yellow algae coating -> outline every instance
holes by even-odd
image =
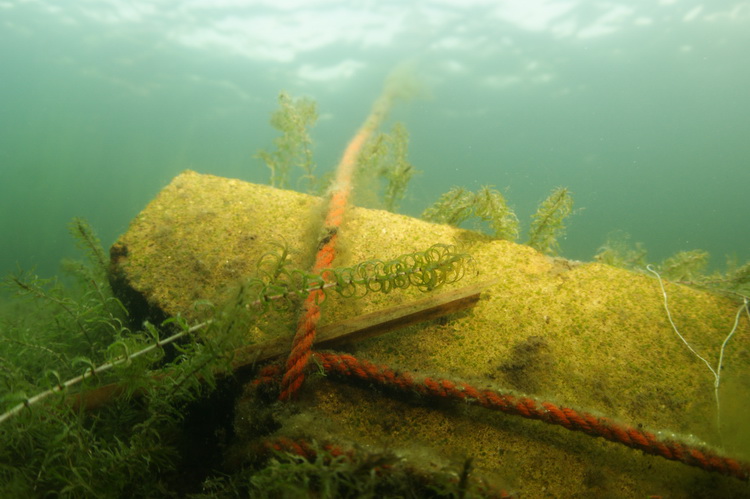
[[[604,265],[549,258],[529,247],[388,212],[351,207],[340,230],[338,267],[376,258],[389,259],[439,243],[456,245],[473,258],[471,271],[453,287],[497,279],[470,312],[400,330],[349,346],[351,352],[368,360],[424,375],[469,381],[478,386],[509,389],[569,407],[612,418],[635,427],[691,435],[743,460],[750,460],[750,426],[745,422],[750,393],[750,327],[746,314],[726,349],[721,377],[721,435],[718,430],[713,374],[681,342],[667,320],[658,281],[651,277]],[[728,498],[747,493],[747,484],[564,429],[459,404],[432,405],[426,401],[401,401],[379,392],[314,378],[308,381],[298,405],[301,411],[287,420],[281,432],[357,443],[375,450],[392,450],[421,466],[460,466],[465,458],[474,457],[475,473],[526,497],[688,497],[711,491]],[[253,275],[256,260],[275,243],[288,244],[294,267],[306,269],[316,247],[323,200],[307,195],[187,171],[174,179],[141,213],[113,248],[113,267],[131,287],[167,314],[191,317],[192,304],[199,299],[215,300],[231,282]],[[733,325],[738,305],[728,299],[667,282],[673,319],[688,342],[715,367],[722,343]],[[331,293],[324,304],[321,325],[419,298],[421,292],[412,288],[347,300]]]

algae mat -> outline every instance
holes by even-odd
[[[712,376],[705,364],[692,355],[670,327],[656,279],[600,264],[551,259],[526,246],[382,211],[352,207],[341,229],[337,267],[372,259],[390,259],[440,243],[457,245],[473,258],[472,271],[452,287],[497,279],[471,312],[410,327],[349,346],[349,350],[368,360],[423,374],[472,381],[475,385],[505,388],[619,420],[629,425],[685,435],[715,445],[733,457],[750,460],[750,430],[745,413],[750,397],[750,326],[745,315],[726,349],[721,381],[721,435],[718,430]],[[411,404],[365,388],[334,383],[319,377],[307,381],[295,415],[281,415],[281,434],[345,443],[353,442],[375,451],[389,450],[425,469],[448,466],[458,471],[466,458],[473,457],[475,472],[500,487],[528,496],[677,497],[717,494],[727,498],[749,493],[747,484],[564,429],[467,406]],[[196,300],[219,300],[227,286],[255,272],[257,260],[277,244],[287,245],[293,265],[307,270],[318,240],[323,201],[316,197],[188,171],[175,178],[132,222],[131,227],[112,247],[112,273],[117,287],[167,315],[191,316]],[[737,305],[723,298],[667,282],[673,319],[691,345],[715,366],[721,345],[734,322]],[[322,325],[416,299],[421,293],[409,289],[348,300],[332,295],[324,302]],[[248,343],[273,334],[292,334],[293,317],[248,333]],[[252,404],[238,402],[237,435],[250,435],[241,426]]]

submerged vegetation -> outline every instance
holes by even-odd
[[[614,231],[608,237],[606,241],[598,250],[594,258],[597,261],[611,266],[623,268],[634,269],[645,268],[647,264],[646,259],[647,252],[642,243],[631,244],[630,239],[630,235],[621,231]]]
[[[440,196],[438,200],[422,213],[422,218],[428,221],[458,226],[466,220],[474,216],[488,223],[492,229],[494,237],[513,241],[518,238],[519,225],[517,217],[500,192],[488,186],[483,186],[478,192],[474,193],[461,187],[455,187]]]
[[[279,108],[272,114],[271,125],[284,134],[275,140],[276,151],[261,151],[257,154],[271,170],[270,185],[283,188],[289,187],[291,171],[297,166],[304,172],[299,179],[306,185],[307,192],[320,193],[323,189],[323,179],[316,177],[309,128],[315,124],[318,115],[315,102],[304,98],[294,99],[284,92],[279,94]],[[359,184],[365,186],[366,194],[360,193],[360,201],[368,204],[368,198],[374,194],[373,186],[382,184],[379,205],[389,211],[395,212],[404,198],[408,184],[417,171],[408,159],[409,134],[403,124],[395,123],[390,132],[377,133],[367,141],[358,157]],[[519,220],[503,195],[491,186],[483,186],[475,193],[461,187],[455,187],[442,195],[422,213],[422,218],[428,221],[459,226],[468,219],[474,218],[490,227],[493,237],[516,242],[520,232]],[[568,188],[556,188],[539,206],[532,218],[527,244],[543,253],[554,255],[558,253],[560,239],[565,233],[565,221],[573,212],[573,198]]]
[[[511,240],[517,239],[519,230],[519,225],[518,220],[515,214],[510,208],[504,198],[498,191],[485,186],[476,193],[474,211],[475,215],[489,224],[494,233],[495,237]]]
[[[558,240],[564,234],[565,228],[564,222],[567,217],[573,213],[573,200],[568,188],[556,188],[539,206],[536,212],[532,217],[533,219],[529,233],[528,245],[546,254],[556,254],[559,248]]]
[[[316,176],[313,154],[313,143],[308,131],[315,125],[318,118],[317,106],[315,102],[306,98],[293,98],[283,91],[279,96],[279,108],[272,114],[270,124],[283,134],[274,140],[275,150],[270,152],[262,149],[257,156],[265,162],[271,172],[270,185],[281,188],[290,188],[293,170],[302,170],[297,180],[307,193],[320,194],[325,190],[326,176]],[[373,184],[381,185],[379,206],[395,213],[405,195],[408,184],[417,171],[408,160],[409,135],[403,123],[395,123],[389,132],[382,132],[375,135],[365,144],[358,158],[360,177],[360,184],[366,184],[368,193],[373,192]]]
[[[294,98],[282,91],[278,98],[279,107],[271,116],[270,124],[283,134],[274,140],[275,151],[260,151],[257,156],[264,161],[271,171],[270,185],[282,188],[289,188],[293,169],[302,170],[297,179],[309,193],[319,194],[323,192],[326,178],[316,176],[312,149],[313,144],[309,131],[318,120],[317,104],[309,98]],[[377,133],[365,144],[359,157],[360,182],[371,192],[373,185],[381,184],[380,201],[376,205],[395,212],[406,195],[407,186],[417,171],[408,159],[409,135],[403,123],[395,123],[390,132]],[[516,241],[520,233],[520,224],[517,216],[503,195],[491,186],[483,186],[476,193],[461,187],[453,187],[422,212],[421,218],[428,221],[458,226],[474,218],[476,227],[487,226],[495,238]],[[706,274],[709,254],[702,250],[680,251],[657,266],[664,278],[705,288],[730,290],[739,294],[749,295],[750,263],[739,265],[733,261],[729,261],[725,272]],[[545,254],[558,255],[559,241],[564,237],[567,219],[574,213],[572,194],[568,188],[557,187],[539,205],[531,220],[526,244]],[[594,260],[614,266],[642,270],[647,266],[646,251],[640,243],[630,245],[627,235],[621,233],[611,236],[595,255]],[[105,260],[105,255],[91,254],[101,265]]]
[[[456,226],[473,216],[489,224],[495,238],[515,241],[519,234],[519,220],[500,192],[488,186],[484,186],[478,192],[474,193],[461,187],[455,187],[440,196],[438,200],[423,212],[422,218],[428,221]],[[570,191],[565,188],[557,188],[541,203],[533,217],[527,244],[545,254],[557,254],[558,240],[564,233],[564,220],[573,213],[573,200]]]
[[[28,272],[13,275],[3,283],[19,295],[18,310],[2,316],[0,343],[0,384],[3,394],[0,403],[0,494],[4,497],[34,497],[52,494],[70,497],[159,496],[181,487],[174,480],[181,463],[179,449],[185,437],[182,431],[188,407],[215,387],[217,373],[225,372],[228,365],[225,353],[238,335],[215,335],[198,341],[182,319],[174,318],[157,327],[146,323],[141,331],[129,328],[127,313],[107,284],[102,250],[92,230],[81,220],[74,220],[71,232],[88,252],[88,261],[65,266],[75,279],[67,286],[55,279],[44,280]],[[81,411],[83,401],[67,392],[75,380],[84,392],[97,395],[95,388],[116,381],[121,395],[94,412]],[[179,345],[160,343],[166,332],[184,331]],[[150,371],[158,366],[159,377]],[[95,396],[85,403],[98,402]]]
[[[668,279],[674,281],[694,281],[699,280],[707,268],[709,256],[708,252],[701,250],[691,250],[689,251],[681,251],[665,259],[659,266],[663,275]]]
[[[292,98],[286,92],[281,92],[278,97],[279,107],[272,115],[270,122],[273,127],[283,134],[274,140],[276,149],[270,152],[263,150],[258,153],[258,157],[263,160],[271,171],[270,185],[281,188],[289,188],[291,169],[296,168],[302,169],[303,174],[300,180],[305,184],[308,192],[312,192],[317,188],[312,150],[313,143],[308,131],[316,123],[318,118],[317,105],[313,100],[305,98]]]
[[[389,133],[380,133],[370,139],[361,152],[359,159],[359,167],[360,175],[368,179],[375,177],[384,181],[382,200],[383,208],[394,213],[405,196],[408,183],[417,172],[407,158],[409,137],[407,130],[402,123],[395,123]]]
[[[492,496],[481,484],[465,480],[456,480],[456,473],[446,471],[430,474],[411,468],[396,456],[388,453],[365,454],[326,449],[322,445],[305,446],[305,455],[295,455],[274,450],[266,459],[266,466],[256,474],[241,473],[228,479],[218,480],[212,483],[206,494],[196,497],[266,497],[377,498],[381,497],[418,498],[430,497],[439,498],[475,498]],[[468,476],[468,468],[462,475]]]
[[[282,246],[266,254],[259,263],[257,275],[243,282],[221,308],[208,305],[207,322],[192,326],[178,316],[157,326],[146,322],[140,330],[129,326],[128,313],[113,294],[106,279],[106,259],[95,233],[83,220],[73,221],[70,231],[87,254],[86,261],[66,264],[67,271],[73,278],[67,286],[55,279],[45,280],[27,272],[10,276],[3,284],[20,298],[13,312],[2,314],[0,347],[0,494],[4,497],[25,497],[49,495],[99,497],[127,496],[157,497],[195,492],[223,481],[213,474],[222,468],[222,462],[215,462],[222,446],[229,445],[233,430],[231,420],[234,393],[230,389],[233,353],[247,344],[247,327],[269,312],[287,308],[297,297],[317,288],[347,297],[414,287],[425,292],[463,277],[468,258],[450,246],[439,245],[389,261],[373,260],[351,267],[325,270],[322,278],[290,267],[287,250]],[[254,484],[284,482],[268,468],[262,473],[246,468],[244,490],[253,490]],[[221,437],[200,433],[206,430],[195,426],[194,414],[204,414],[206,402],[217,419],[209,431],[222,431]],[[217,400],[223,400],[228,406],[216,409]],[[288,476],[290,486],[297,480]]]
[[[690,250],[678,252],[659,263],[651,265],[664,278],[671,281],[737,297],[750,297],[750,262],[741,265],[733,258],[727,259],[725,270],[708,271],[709,253],[703,250]],[[617,231],[610,235],[606,242],[599,249],[594,258],[598,262],[639,272],[644,272],[649,265],[647,258],[647,252],[642,243],[631,244],[627,234]]]
[[[441,195],[436,202],[425,210],[422,214],[422,218],[428,221],[436,223],[442,223],[457,226],[472,216],[476,197],[474,193],[462,187],[454,187],[447,192]]]

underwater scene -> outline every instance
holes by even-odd
[[[750,1],[645,0],[633,2],[522,0],[329,1],[315,0],[76,1],[0,0],[0,226],[6,235],[0,249],[0,497],[432,497],[436,498],[613,497],[750,497],[750,232],[746,227],[750,204]]]

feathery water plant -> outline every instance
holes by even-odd
[[[404,198],[407,186],[416,171],[412,164],[408,161],[407,156],[409,136],[405,126],[401,123],[397,123],[392,128],[391,133],[387,135],[386,140],[387,149],[389,153],[385,163],[379,170],[379,174],[385,179],[387,183],[384,194],[384,203],[387,210],[391,211],[395,211],[400,203]]]
[[[316,179],[314,174],[315,166],[312,155],[312,141],[309,134],[309,130],[318,120],[317,105],[313,100],[305,98],[292,98],[285,92],[281,92],[278,97],[279,107],[272,115],[270,122],[273,127],[283,133],[273,141],[277,149],[272,152],[261,150],[257,156],[264,161],[271,171],[271,185],[282,188],[289,187],[291,168],[300,167],[304,173],[300,179],[307,184],[307,192],[312,192],[316,187]]]
[[[750,296],[750,262],[740,265],[733,259],[728,259],[725,271],[714,271],[710,273],[706,272],[709,256],[708,252],[701,250],[679,251],[665,260],[657,266],[666,278],[678,283],[708,290],[721,294],[742,298]]]
[[[105,262],[95,234],[81,219],[73,221],[72,232],[88,255],[88,262],[67,265],[66,270],[80,273],[77,279],[63,281],[42,279],[27,271],[9,277],[3,285],[16,290],[21,300],[12,310],[12,314],[0,317],[0,487],[0,497],[26,497],[53,494],[97,497],[122,496],[155,497],[175,489],[174,479],[180,471],[180,441],[190,437],[181,430],[188,407],[214,390],[219,374],[231,372],[232,352],[247,343],[246,328],[236,318],[238,302],[219,307],[209,322],[191,326],[179,317],[171,318],[158,327],[147,323],[141,332],[128,328],[125,310],[111,292],[102,266]],[[102,407],[94,413],[85,413],[75,408],[92,405],[89,393],[98,397],[93,405]],[[257,319],[267,310],[260,305],[245,314]],[[117,387],[114,392],[94,390],[105,385]],[[27,303],[34,313],[24,313]],[[69,392],[80,387],[77,396]],[[131,399],[137,393],[137,403]]]
[[[0,346],[12,343],[17,346],[24,346],[23,353],[17,351],[18,357],[14,356],[14,363],[23,362],[27,353],[38,362],[37,353],[50,352],[44,365],[66,375],[72,358],[83,355],[95,363],[103,360],[102,352],[123,330],[127,312],[119,301],[112,294],[106,279],[106,261],[98,239],[89,225],[81,219],[74,219],[69,228],[79,247],[86,251],[86,262],[64,262],[64,275],[72,278],[74,285],[66,286],[66,281],[55,278],[42,278],[31,272],[19,271],[7,277],[2,284],[23,300],[16,305],[23,308],[34,307],[34,314],[19,314],[4,319],[7,328],[0,340]],[[32,367],[24,364],[23,369]]]
[[[728,258],[726,268],[722,271],[707,272],[709,253],[702,250],[690,250],[678,252],[663,260],[659,265],[650,265],[659,271],[664,278],[672,281],[722,294],[741,298],[750,296],[750,261],[740,265],[736,258]],[[599,249],[594,258],[598,262],[638,272],[642,272],[648,265],[646,258],[647,251],[641,243],[630,244],[628,234],[621,231],[616,231],[609,235],[606,242]]]
[[[408,183],[417,172],[407,158],[408,152],[409,135],[403,123],[395,123],[389,133],[380,133],[376,136],[371,138],[364,147],[359,157],[359,164],[358,169],[366,181],[373,177],[378,177],[385,180],[382,196],[383,207],[388,211],[395,212],[405,195]]]
[[[16,290],[20,300],[12,314],[0,318],[0,382],[4,393],[0,401],[0,461],[0,494],[4,497],[28,497],[52,494],[70,496],[152,495],[166,484],[162,474],[174,469],[176,451],[168,436],[175,433],[181,417],[178,405],[196,396],[188,382],[167,385],[148,376],[148,368],[161,358],[161,349],[146,350],[137,355],[127,355],[152,342],[150,334],[129,331],[124,310],[109,289],[102,266],[105,262],[93,231],[81,220],[74,220],[71,231],[88,253],[88,262],[66,266],[67,271],[79,272],[78,278],[66,282],[40,278],[27,271],[9,277],[3,284]],[[89,387],[114,379],[126,384],[126,393],[137,391],[145,394],[142,405],[130,405],[126,396],[112,407],[91,416],[79,413],[67,401],[67,387],[79,384]],[[171,363],[189,380],[196,370],[195,362],[204,357],[190,355],[190,362]],[[34,313],[24,313],[26,306],[32,306]],[[111,361],[124,355],[124,362]],[[186,343],[184,349],[195,348]]]
[[[191,326],[178,317],[167,320],[162,326],[177,325],[178,331],[165,338],[161,338],[159,329],[146,322],[144,332],[134,333],[123,327],[101,355],[106,355],[107,361],[98,365],[87,358],[71,359],[71,365],[83,359],[84,373],[64,381],[59,372],[54,371],[54,386],[33,396],[26,396],[24,392],[16,396],[16,405],[7,409],[0,417],[0,423],[56,394],[91,379],[102,380],[101,374],[120,368],[119,375],[123,375],[122,368],[141,374],[147,366],[160,359],[163,349],[177,340],[192,336],[199,330],[206,331],[192,348],[213,351],[215,359],[243,344],[242,332],[249,328],[248,321],[270,310],[285,310],[299,296],[305,296],[314,290],[322,290],[325,297],[331,290],[344,297],[364,296],[370,292],[387,293],[412,286],[424,292],[455,282],[464,276],[470,261],[469,255],[458,253],[454,246],[437,244],[424,251],[405,254],[391,260],[368,260],[351,267],[325,269],[320,276],[289,267],[288,250],[282,245],[277,245],[278,251],[265,253],[258,263],[259,277],[249,278],[239,286],[233,299],[213,319]],[[133,364],[143,356],[146,362],[133,370]],[[191,357],[185,355],[184,346],[178,346],[183,361]],[[235,317],[243,313],[247,316],[244,322]],[[214,342],[206,342],[206,338],[215,338]],[[203,373],[203,377],[214,378]]]
[[[645,268],[647,252],[642,243],[638,242],[634,244],[630,244],[630,235],[625,232],[618,230],[609,234],[604,244],[598,248],[597,252],[594,256],[595,261],[612,266],[629,269],[640,269]]]
[[[488,186],[483,186],[476,194],[461,187],[454,187],[439,197],[437,201],[422,213],[422,218],[428,221],[458,226],[463,222],[473,216],[477,217],[489,224],[493,231],[495,237],[514,241],[518,236],[518,219],[500,192]]]
[[[478,217],[489,224],[496,238],[514,241],[518,238],[519,230],[518,218],[501,193],[490,186],[483,186],[478,192],[474,193],[461,187],[454,187],[439,197],[437,201],[422,213],[422,218],[428,221],[456,226],[473,216]],[[558,244],[558,239],[564,232],[564,221],[572,212],[573,201],[568,188],[557,188],[546,200],[541,203],[533,218],[528,244],[543,253],[555,254]]]
[[[206,322],[192,326],[177,316],[158,327],[145,323],[143,331],[134,331],[124,326],[125,318],[113,314],[123,310],[110,293],[106,280],[91,282],[84,279],[75,280],[76,286],[90,286],[87,290],[70,291],[57,282],[48,282],[29,274],[18,274],[6,282],[27,298],[44,303],[49,309],[29,331],[28,324],[3,318],[0,346],[0,378],[5,394],[0,399],[0,495],[11,497],[54,493],[91,496],[122,495],[155,496],[174,490],[180,464],[179,442],[187,406],[206,396],[216,386],[217,376],[231,371],[232,352],[246,344],[247,325],[270,311],[287,308],[291,302],[315,289],[351,297],[376,292],[386,293],[411,286],[427,291],[462,278],[471,259],[451,246],[436,245],[424,251],[407,254],[391,260],[370,260],[351,267],[325,269],[320,276],[290,268],[288,250],[282,245],[264,255],[257,265],[257,276],[244,282],[225,306],[210,307],[214,315]],[[92,414],[76,411],[69,392],[79,385],[85,398],[87,390],[116,381],[119,395]],[[84,221],[74,222],[74,235],[83,236],[90,263],[69,266],[91,276],[105,276],[94,267],[103,263],[95,246],[99,242]],[[138,404],[131,400],[138,393]]]
[[[708,260],[709,256],[708,252],[701,250],[691,250],[689,251],[681,251],[664,260],[659,266],[660,269],[665,278],[674,281],[694,281],[699,279],[703,275],[708,264]]]
[[[750,261],[742,265],[738,265],[735,259],[728,259],[726,271],[721,275],[706,279],[703,284],[708,287],[717,287],[729,291],[735,295],[746,296],[750,296]]]
[[[450,245],[436,244],[424,251],[405,254],[388,261],[376,259],[362,262],[353,267],[324,270],[321,275],[325,280],[336,283],[334,290],[343,297],[363,296],[370,292],[388,293],[395,289],[403,289],[413,286],[423,292],[427,292],[443,285],[455,282],[463,277],[471,260],[467,254],[458,253],[455,247]]]
[[[553,190],[549,197],[542,202],[533,216],[529,234],[528,245],[545,254],[556,254],[559,246],[559,238],[564,234],[565,228],[564,221],[573,211],[573,199],[568,189],[560,187]]]
[[[474,207],[474,214],[489,224],[493,232],[494,237],[507,240],[514,241],[518,238],[519,230],[519,222],[514,212],[508,205],[505,199],[500,192],[488,186],[484,186],[475,194]]]
[[[421,216],[424,220],[432,222],[458,226],[472,215],[476,197],[474,193],[462,187],[452,187],[451,189],[440,196],[437,201],[423,211]]]
[[[69,232],[73,237],[79,250],[83,252],[86,257],[86,263],[73,260],[64,260],[63,264],[68,274],[72,274],[80,279],[98,281],[103,280],[106,276],[109,258],[103,248],[99,239],[93,229],[87,221],[79,217],[74,217],[68,227]]]
[[[363,498],[386,497],[419,498],[424,497],[447,498],[465,498],[494,497],[480,481],[469,480],[471,459],[465,461],[463,468],[425,472],[411,467],[402,459],[389,453],[377,453],[369,454],[362,451],[345,451],[336,447],[320,445],[316,442],[297,442],[286,439],[279,439],[276,444],[283,448],[276,450],[272,447],[272,453],[263,469],[244,480],[241,488],[248,490],[250,497],[307,497],[311,495],[324,498],[341,497],[359,497]],[[234,489],[239,485],[236,480],[234,484],[226,483],[212,492],[224,492],[227,488]]]

